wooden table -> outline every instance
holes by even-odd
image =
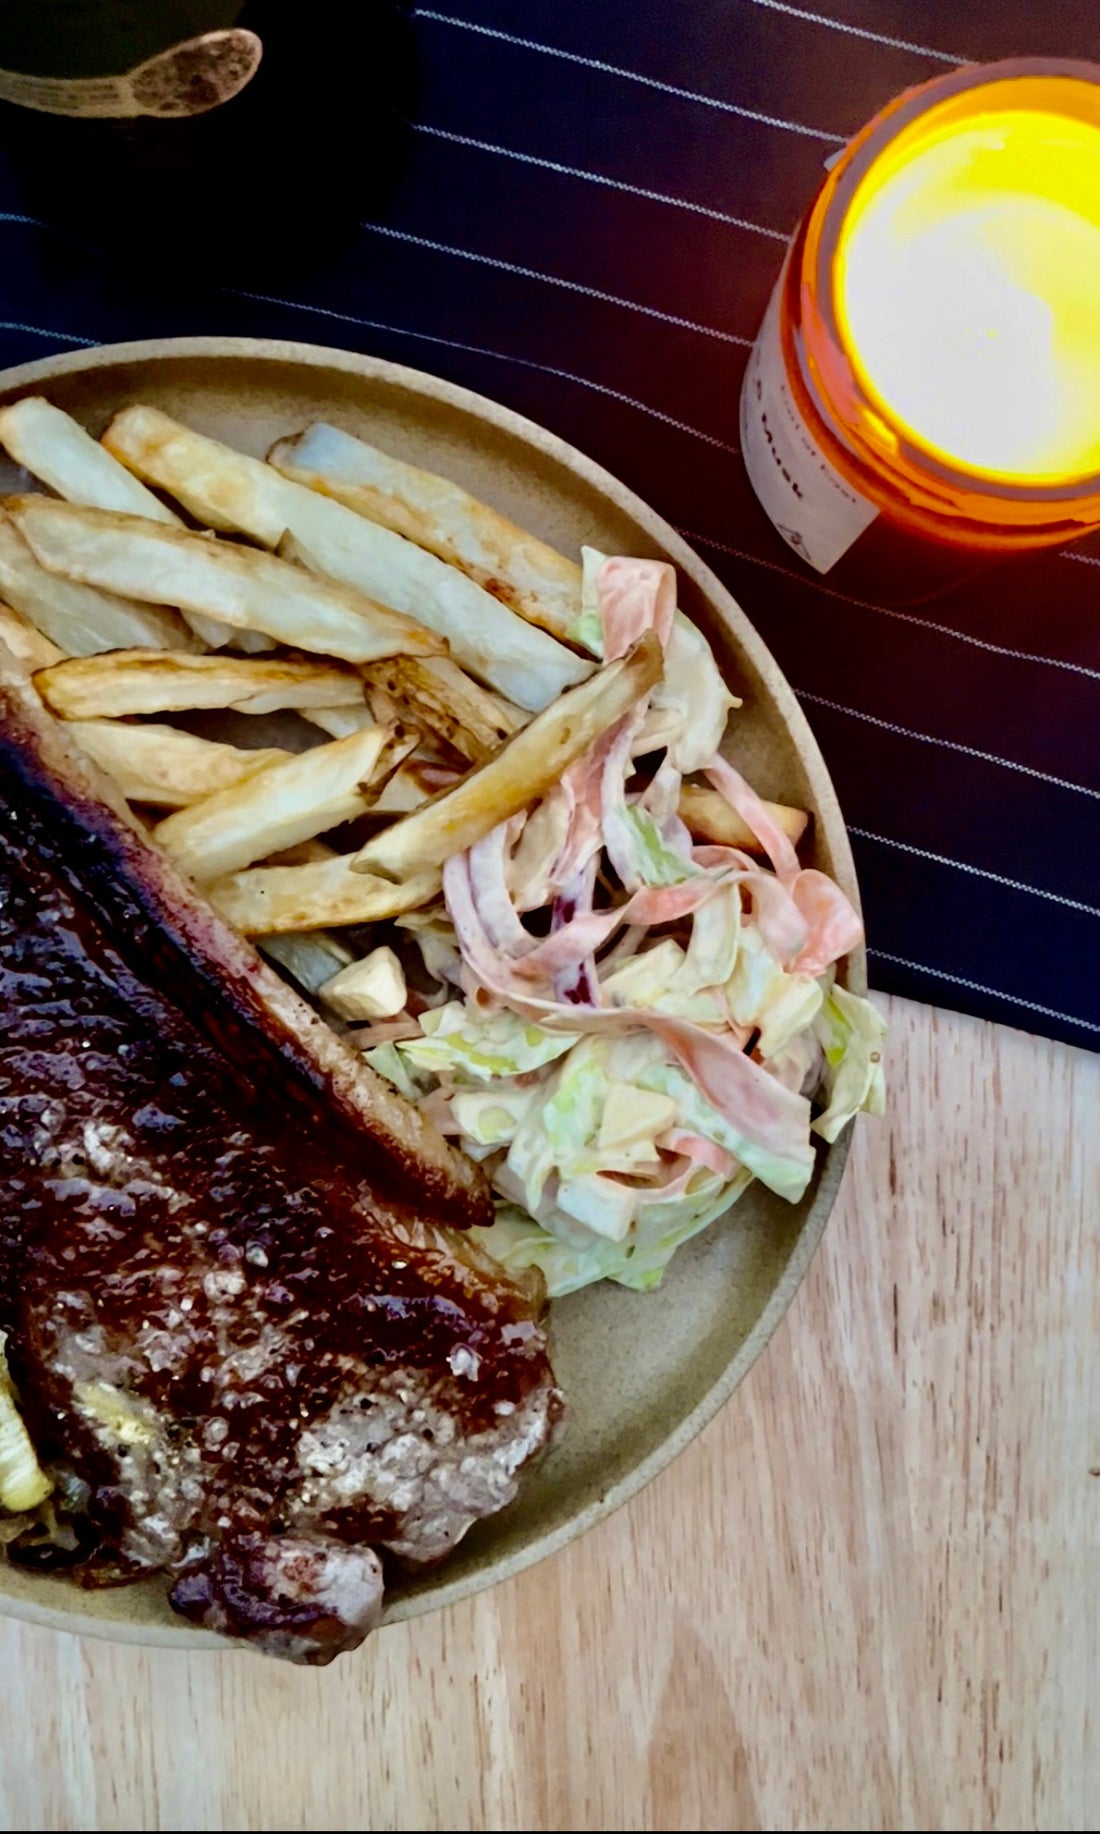
[[[489,1595],[384,1634],[327,1672],[300,1672],[242,1654],[176,1656],[82,1641],[8,1623],[0,1627],[0,1823],[7,1829],[576,1829],[1097,1828],[1100,1815],[1100,1740],[1095,1697],[1100,1665],[1100,1385],[1095,1378],[1100,1204],[1100,1058],[960,1017],[893,1000],[890,1118],[863,1125],[824,1245],[784,1325],[724,1413],[667,1474],[590,1537]]]

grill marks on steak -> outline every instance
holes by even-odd
[[[561,1408],[533,1303],[477,1250],[398,1198],[392,1140],[373,1150],[363,1123],[311,1098],[294,1060],[220,992],[215,956],[194,966],[148,916],[119,928],[117,879],[107,896],[95,853],[105,840],[133,884],[146,869],[157,896],[174,895],[169,868],[52,762],[48,796],[32,787],[42,750],[9,700],[0,760],[0,1312],[32,1435],[87,1482],[101,1544],[129,1577],[164,1569],[173,1577],[172,1602],[183,1615],[297,1660],[324,1660],[359,1641],[376,1620],[382,1601],[382,1553],[413,1563],[441,1559],[471,1523],[511,1500],[521,1465],[543,1445]],[[478,1201],[456,1177],[454,1208]]]

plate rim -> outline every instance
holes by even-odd
[[[548,428],[491,398],[426,371],[370,355],[302,341],[242,336],[204,335],[133,340],[58,352],[0,371],[0,405],[58,377],[124,364],[208,358],[334,369],[354,377],[381,381],[487,422],[552,459],[610,500],[637,523],[721,614],[733,643],[768,681],[769,691],[812,787],[816,819],[827,833],[837,879],[860,910],[859,891],[848,832],[832,780],[807,717],[774,657],[736,598],[678,530],[611,472]],[[440,1610],[500,1584],[557,1552],[618,1510],[670,1465],[722,1410],[783,1319],[810,1265],[836,1201],[855,1131],[851,1125],[829,1148],[819,1182],[789,1258],[753,1328],[717,1378],[660,1444],[580,1511],[505,1556],[457,1579],[432,1581],[384,1606],[382,1627]],[[71,1605],[56,1606],[5,1592],[0,1561],[0,1615],[55,1630],[131,1645],[217,1652],[235,1647],[228,1639],[186,1625],[99,1617],[78,1609],[84,1594],[74,1587]],[[867,992],[866,951],[862,943],[846,957],[848,983],[858,994]]]

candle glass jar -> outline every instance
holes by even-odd
[[[1011,555],[1066,543],[1100,526],[1100,472],[1091,453],[1087,471],[1072,468],[982,465],[938,445],[878,388],[853,334],[844,291],[845,263],[862,209],[925,151],[969,133],[985,134],[984,168],[998,206],[1016,193],[1045,210],[1069,210],[1094,232],[1100,262],[1100,66],[1058,60],[1015,60],[960,69],[896,98],[844,147],[793,239],[747,368],[741,400],[741,445],[751,483],[775,526],[795,551],[842,592],[908,604],[939,593],[972,572]],[[1096,297],[1095,331],[1086,326],[1100,373],[1100,295]],[[1077,156],[1063,156],[1059,123]],[[1010,175],[998,177],[998,149]],[[1013,131],[1029,142],[1012,148]]]

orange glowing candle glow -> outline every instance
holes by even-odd
[[[913,597],[1001,554],[1064,542],[1100,525],[1100,69],[1078,63],[1018,62],[956,71],[898,99],[857,136],[835,163],[794,240],[747,370],[742,399],[742,447],[753,486],[780,533],[811,565],[849,587],[895,587],[893,597]]]

